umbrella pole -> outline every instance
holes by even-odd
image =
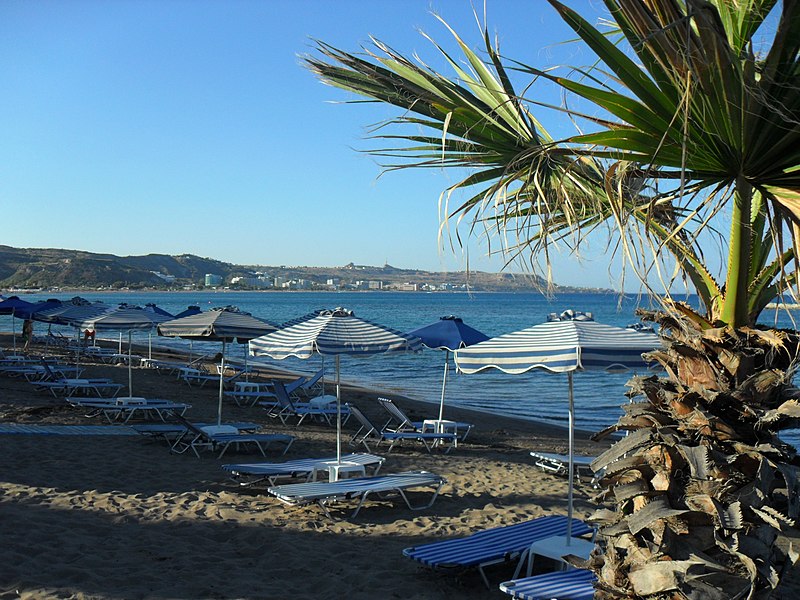
[[[439,418],[440,421],[443,420],[443,412],[445,396],[446,382],[449,369],[449,350],[446,349],[445,360],[444,373],[442,389],[440,405]]]
[[[573,479],[574,473],[574,397],[573,372],[569,371],[568,376],[569,400],[569,453],[568,476],[569,487],[568,488],[568,516],[566,545],[569,546],[571,541],[572,533],[573,503],[573,489],[574,483]]]
[[[148,333],[148,360],[152,360],[152,328]]]
[[[223,339],[222,356],[220,366],[219,394],[218,407],[218,416],[217,425],[221,425],[222,406],[223,396],[223,386],[225,363],[225,349],[226,343]]]
[[[191,365],[192,361],[193,341],[194,340],[190,340],[189,356],[189,360],[187,364]]]
[[[321,355],[321,367],[322,371],[321,384],[321,393],[320,395],[324,396],[325,394],[325,362],[324,355]]]
[[[118,349],[118,353],[121,354],[122,354],[122,333],[121,330],[119,334]]]
[[[249,341],[244,347],[244,370],[245,382],[249,382],[248,362],[249,346]]]
[[[128,383],[129,397],[133,397],[132,386],[132,352],[131,348],[132,344],[132,330],[129,330],[128,335]]]
[[[16,354],[17,347],[16,342],[15,318],[15,310],[13,307],[11,312],[12,328],[12,332],[13,346],[14,354]]]
[[[338,353],[335,358],[336,372],[336,388],[337,410],[337,464],[341,464],[341,401],[340,378],[340,356]]]

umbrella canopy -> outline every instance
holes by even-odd
[[[199,306],[190,305],[183,311],[175,315],[175,318],[182,318],[188,316],[194,315],[202,312]]]
[[[34,314],[40,311],[61,307],[62,303],[59,299],[47,299],[49,300],[39,301],[26,308],[22,308],[15,311],[15,316],[22,318],[29,319],[33,318]]]
[[[110,305],[100,302],[90,302],[81,298],[76,297],[51,308],[42,308],[33,313],[32,318],[37,321],[56,324],[76,326],[82,322],[98,316],[111,309]]]
[[[32,307],[35,304],[21,299],[17,296],[12,296],[0,302],[0,315],[13,315],[20,310]]]
[[[208,311],[171,320],[161,324],[158,328],[159,335],[211,341],[217,341],[232,342],[236,340],[243,342],[264,335],[277,329],[276,325],[252,316],[248,313],[240,311],[234,307],[213,308]]]
[[[151,329],[160,323],[166,321],[169,317],[137,307],[126,305],[121,305],[115,309],[110,310],[100,315],[86,320],[79,323],[79,328],[84,329],[106,331],[112,330],[128,332],[128,388],[129,396],[133,396],[132,381],[131,338],[133,330]]]
[[[447,379],[449,368],[449,354],[454,351],[489,339],[485,334],[467,325],[458,317],[452,315],[442,317],[436,322],[410,332],[409,335],[415,336],[421,339],[422,343],[429,348],[445,350],[445,366],[440,405],[439,420],[443,420],[443,412]]]
[[[218,412],[218,424],[221,424],[224,375],[224,356],[226,343],[236,341],[243,343],[276,330],[277,326],[271,323],[254,317],[248,313],[240,311],[234,307],[213,308],[208,311],[174,319],[161,324],[157,327],[158,335],[210,341],[219,341],[223,343],[220,373]]]
[[[420,338],[423,344],[429,348],[447,350],[451,352],[490,339],[487,335],[463,323],[462,319],[456,316],[451,315],[442,317],[436,322],[409,332],[409,334]]]
[[[492,368],[513,374],[520,374],[538,368],[561,373],[579,370],[605,370],[647,368],[648,364],[641,355],[661,345],[656,334],[638,332],[631,329],[615,327],[590,320],[559,320],[544,323],[516,332],[505,334],[456,352],[456,365],[462,373],[473,373]]]
[[[168,318],[169,319],[174,319],[178,317],[170,313],[163,309],[159,307],[154,303],[147,303],[142,310],[149,312],[153,312],[160,315]]]
[[[559,316],[552,316],[550,321],[516,332],[505,334],[457,351],[454,356],[457,367],[463,373],[475,373],[489,369],[497,369],[507,373],[520,374],[535,369],[544,369],[552,372],[568,374],[569,400],[569,442],[568,543],[571,536],[571,522],[573,507],[574,439],[574,406],[573,373],[579,370],[608,370],[647,368],[648,364],[642,357],[643,353],[650,352],[661,345],[657,335],[602,324],[593,320],[589,314],[572,311],[566,311]]]
[[[21,299],[17,296],[12,296],[0,302],[0,315],[11,315],[12,319],[12,335],[14,348],[16,351],[16,334],[14,322],[18,311],[22,311],[31,308],[34,304]]]
[[[340,355],[365,356],[389,352],[419,352],[422,347],[421,341],[417,338],[390,328],[356,317],[352,311],[342,308],[331,310],[320,310],[289,322],[288,326],[268,335],[250,340],[249,348],[252,355],[265,355],[278,360],[293,356],[305,360],[316,354],[336,357],[337,441],[337,462],[341,460],[341,400],[340,377]]]

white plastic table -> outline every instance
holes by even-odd
[[[595,543],[581,538],[569,538],[565,535],[559,535],[546,538],[538,541],[531,544],[528,550],[527,561],[527,572],[529,577],[532,571],[533,558],[538,555],[552,559],[560,562],[561,569],[565,569],[570,565],[564,559],[566,556],[573,555],[583,559],[588,559],[595,547]],[[522,555],[521,560],[525,560],[526,556]],[[520,564],[517,570],[519,572],[522,562]]]
[[[314,466],[314,472],[312,477],[312,481],[317,481],[318,473],[327,473],[329,482],[333,482],[346,477],[362,477],[366,476],[365,465],[347,461],[338,462],[334,460],[332,461],[323,461]]]
[[[457,422],[449,420],[429,419],[423,421],[422,432],[445,433],[457,433]]]

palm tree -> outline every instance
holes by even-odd
[[[606,548],[589,563],[598,577],[596,597],[721,598],[762,597],[778,585],[783,569],[796,558],[775,542],[781,529],[793,526],[800,513],[800,462],[794,448],[781,442],[776,434],[800,420],[800,393],[791,383],[800,340],[797,332],[768,330],[757,325],[759,316],[772,299],[790,293],[797,282],[796,252],[800,236],[800,1],[783,0],[604,0],[615,28],[606,33],[557,0],[548,2],[598,58],[596,65],[560,75],[501,57],[484,28],[482,57],[449,28],[464,58],[458,62],[436,45],[456,73],[448,79],[419,61],[410,60],[379,41],[363,54],[352,54],[318,41],[319,56],[306,58],[306,65],[327,83],[403,110],[391,123],[401,133],[379,133],[388,146],[372,152],[398,161],[387,168],[451,167],[468,173],[442,194],[448,216],[512,241],[501,248],[509,258],[549,267],[550,250],[558,244],[576,251],[606,225],[611,246],[647,287],[656,276],[669,290],[679,275],[692,285],[701,300],[700,310],[664,297],[662,310],[640,314],[659,323],[666,347],[652,355],[665,369],[665,377],[635,378],[630,394],[634,399],[614,429],[630,432],[594,465],[606,468],[605,489],[598,499],[614,509],[597,512]],[[568,118],[581,126],[570,138],[553,139],[533,112]],[[722,275],[709,272],[704,249],[717,242],[728,256]],[[545,81],[559,86],[567,100],[557,107],[536,96]],[[507,64],[533,78],[523,94],[515,90]],[[450,208],[455,191],[467,199]]]

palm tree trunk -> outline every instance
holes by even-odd
[[[752,210],[752,186],[742,178],[738,178],[734,194],[733,213],[731,221],[730,238],[725,293],[720,317],[723,322],[735,328],[751,324],[748,320],[748,298],[749,268],[751,263],[752,241],[752,228],[751,224]]]
[[[780,581],[781,573],[797,559],[777,542],[783,527],[792,527],[800,515],[800,461],[794,448],[778,440],[777,431],[796,426],[800,417],[800,391],[791,384],[793,360],[800,348],[799,333],[746,328],[702,329],[691,321],[663,313],[644,313],[644,318],[659,322],[667,347],[652,354],[665,368],[667,377],[638,377],[630,381],[632,402],[624,407],[625,414],[611,431],[626,430],[630,432],[592,465],[605,468],[604,490],[595,500],[613,505],[597,512],[596,519],[601,525],[600,538],[605,540],[605,552],[594,555],[589,564],[599,577],[596,598],[634,598],[730,600],[736,598],[767,598]]]

